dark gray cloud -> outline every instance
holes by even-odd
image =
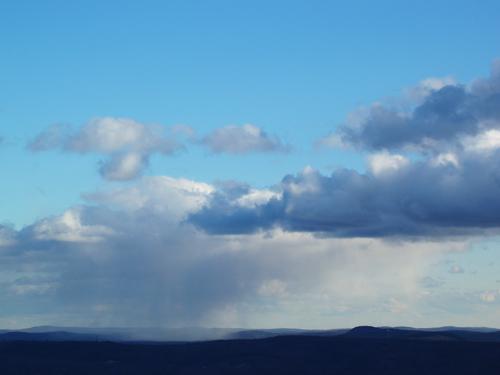
[[[290,231],[317,232],[343,237],[425,236],[460,235],[488,229],[500,229],[500,152],[486,154],[462,154],[458,165],[450,162],[438,162],[434,159],[409,162],[392,169],[364,173],[344,169],[336,171],[330,176],[325,176],[313,170],[309,169],[295,176],[286,176],[280,184],[281,196],[273,198],[265,203],[246,208],[236,205],[222,193],[215,194],[208,206],[190,216],[189,221],[211,233],[247,233],[279,227]]]
[[[500,62],[495,62],[490,78],[475,81],[468,87],[449,84],[450,80],[439,82],[433,79],[431,87],[423,91],[423,101],[409,113],[398,112],[381,106],[374,106],[358,124],[342,127],[339,131],[342,141],[365,149],[381,151],[369,157],[370,169],[365,173],[340,168],[330,176],[325,176],[309,168],[295,176],[286,176],[276,188],[282,193],[263,203],[250,206],[241,206],[224,191],[219,190],[202,210],[191,214],[189,221],[208,232],[220,234],[251,233],[278,227],[289,231],[321,233],[339,237],[438,236],[462,235],[500,229]],[[424,152],[414,161],[403,155],[391,154],[386,150],[403,149],[407,147]]]
[[[353,124],[342,125],[335,134],[343,143],[370,150],[389,149],[399,149],[407,147],[428,148],[433,148],[440,143],[453,143],[465,136],[472,136],[491,128],[500,129],[500,61],[496,61],[493,65],[491,76],[486,79],[477,80],[469,87],[461,85],[446,85],[438,89],[430,90],[421,103],[410,112],[403,112],[380,105],[373,106],[360,122]]]
[[[228,126],[214,130],[200,141],[214,153],[245,154],[259,152],[285,152],[289,151],[290,147],[282,143],[280,139],[275,136],[271,136],[258,127],[249,124],[241,126]]]

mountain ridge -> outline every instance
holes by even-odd
[[[339,329],[317,330],[286,328],[256,329],[186,327],[182,328],[126,327],[70,327],[48,326],[36,326],[28,328],[15,330],[0,330],[0,341],[104,341],[127,342],[139,341],[162,342],[190,342],[224,340],[241,340],[262,339],[283,336],[320,336],[337,337],[349,339],[355,338],[374,339],[441,340],[459,340],[500,342],[500,330],[486,327],[454,327],[450,326],[430,328],[357,326],[351,329]]]

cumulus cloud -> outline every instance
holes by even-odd
[[[112,229],[102,225],[97,225],[85,223],[82,219],[82,209],[75,208],[67,211],[60,216],[43,219],[37,222],[28,229],[31,238],[35,240],[44,241],[75,242],[81,243],[90,242],[98,242],[102,240],[104,236],[108,236],[113,234]]]
[[[377,103],[367,110],[363,110],[342,126],[334,134],[327,137],[321,142],[326,145],[349,144],[363,149],[376,150],[390,149],[397,150],[407,148],[428,149],[433,150],[441,144],[457,144],[464,137],[472,137],[492,129],[500,129],[500,61],[495,61],[489,78],[474,81],[470,86],[457,84],[451,79],[429,79],[424,81],[412,91],[421,99],[418,105],[410,110],[398,110]]]
[[[162,215],[164,221],[168,218],[174,222],[182,221],[189,213],[197,211],[201,207],[207,202],[210,196],[215,190],[214,186],[204,183],[182,178],[174,178],[166,176],[152,176],[150,177],[143,177],[136,185],[116,189],[84,194],[83,196],[88,202],[102,206],[114,210],[119,210],[131,212],[153,212],[158,215]]]
[[[463,243],[410,242],[397,244],[374,239],[352,239],[318,238],[306,233],[289,233],[278,230],[265,234],[225,236],[210,236],[197,230],[183,220],[188,214],[201,208],[215,187],[198,182],[167,177],[141,179],[137,185],[87,195],[88,205],[69,209],[58,216],[42,219],[14,233],[15,240],[4,246],[0,252],[2,276],[0,283],[0,302],[10,301],[11,310],[0,312],[0,321],[14,315],[21,322],[33,315],[36,323],[57,324],[156,326],[202,325],[211,326],[254,326],[267,327],[282,324],[293,326],[328,327],[331,323],[332,314],[346,325],[353,325],[369,309],[387,310],[386,301],[402,301],[391,305],[391,309],[405,315],[405,307],[418,300],[420,282],[428,265],[436,261],[444,249],[451,251],[463,248]],[[386,267],[400,270],[397,274],[386,273]],[[245,195],[256,195],[251,189]]]
[[[169,155],[183,147],[174,139],[173,134],[177,134],[180,130],[173,130],[171,135],[167,134],[164,127],[157,125],[146,125],[130,119],[123,118],[103,117],[92,120],[76,130],[66,125],[53,125],[38,135],[28,144],[28,148],[33,151],[43,151],[51,149],[59,149],[67,152],[84,153],[96,153],[105,155],[109,158],[103,162],[100,168],[100,172],[103,177],[110,180],[130,180],[139,176],[147,167],[150,156],[156,153]]]
[[[190,222],[210,233],[226,234],[249,233],[279,228],[289,231],[313,232],[342,237],[377,237],[400,236],[412,237],[457,236],[483,233],[500,229],[500,135],[500,62],[496,61],[489,78],[476,81],[468,87],[455,84],[451,79],[423,81],[419,90],[426,93],[422,101],[410,112],[396,111],[379,104],[368,110],[351,117],[350,123],[322,142],[354,144],[374,152],[368,156],[368,169],[364,173],[347,169],[339,169],[327,177],[309,167],[299,174],[285,176],[274,190],[277,194],[269,197],[268,201],[248,207],[237,204],[237,200],[222,192],[215,193],[204,208],[189,217]],[[412,147],[413,153],[408,153],[407,146]]]
[[[490,129],[473,136],[465,137],[462,143],[464,148],[468,151],[479,153],[487,153],[492,152],[499,148],[500,148],[500,130],[494,129]]]
[[[369,157],[369,168],[371,172],[375,175],[380,175],[380,174],[396,172],[400,169],[403,168],[409,164],[409,160],[402,155],[394,154],[390,154],[386,151],[374,154]]]
[[[210,202],[201,210],[190,216],[190,222],[211,233],[249,233],[278,227],[291,231],[305,231],[323,233],[336,236],[358,237],[415,236],[446,236],[476,234],[500,228],[500,179],[499,152],[485,155],[462,154],[458,160],[444,158],[439,164],[433,159],[427,159],[410,161],[397,155],[384,154],[373,159],[371,170],[365,173],[340,168],[328,177],[310,168],[294,176],[286,176],[276,188],[278,195],[270,197],[269,201],[250,207],[243,207],[235,203],[235,199],[221,193],[213,195]]]
[[[135,178],[148,166],[148,156],[140,153],[132,152],[120,154],[115,154],[109,159],[103,163],[99,170],[101,175],[108,180],[130,180]]]
[[[285,152],[289,150],[289,146],[283,144],[279,138],[270,135],[255,125],[248,124],[241,126],[236,126],[232,125],[217,129],[211,132],[200,141],[214,153],[243,154],[258,152]]]
[[[416,86],[411,88],[407,91],[407,95],[411,101],[413,101],[416,103],[420,103],[434,91],[440,90],[444,87],[449,86],[454,86],[458,84],[453,77],[430,77],[423,80],[419,82]]]
[[[36,324],[152,325],[265,326],[350,326],[376,315],[379,324],[449,324],[450,311],[481,319],[483,310],[495,307],[499,291],[447,292],[441,280],[429,277],[428,271],[447,252],[467,249],[469,235],[497,232],[500,226],[500,153],[496,135],[499,70],[495,65],[492,76],[466,87],[449,80],[433,80],[422,83],[414,110],[407,112],[376,106],[335,135],[342,142],[372,150],[366,173],[342,168],[327,176],[308,166],[299,174],[286,176],[276,185],[264,190],[232,181],[212,185],[196,181],[160,176],[139,179],[135,184],[84,194],[85,205],[69,208],[60,215],[42,218],[20,230],[0,225],[0,304],[12,306],[9,311],[0,311],[0,322],[36,316]],[[29,146],[34,150],[58,149],[78,153],[100,153],[107,158],[101,166],[101,174],[110,179],[129,179],[140,175],[152,154],[174,152],[179,146],[159,127],[139,124],[128,119],[96,119],[76,130],[65,126],[53,127],[37,137]],[[218,129],[202,140],[214,152],[235,154],[283,149],[281,142],[251,125]],[[427,151],[419,155],[404,154],[406,146]],[[178,128],[171,133],[194,137],[188,128]]]

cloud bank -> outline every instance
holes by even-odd
[[[207,206],[189,217],[190,222],[210,233],[224,234],[249,233],[278,227],[291,231],[316,232],[342,237],[422,236],[426,237],[479,234],[487,230],[500,229],[500,149],[490,154],[471,155],[465,154],[452,159],[442,158],[415,161],[411,162],[400,156],[383,156],[372,161],[371,170],[365,173],[344,169],[337,170],[331,176],[325,176],[310,168],[296,175],[287,175],[276,188],[279,194],[267,202],[250,207],[242,207],[222,192],[214,195]]]
[[[309,167],[265,190],[235,182],[212,184],[163,176],[141,178],[133,183],[83,194],[85,204],[69,208],[61,214],[41,219],[19,230],[0,224],[0,304],[7,307],[0,312],[0,324],[12,327],[39,324],[153,326],[187,326],[256,327],[297,326],[313,328],[351,326],[359,322],[385,324],[437,325],[480,321],[487,325],[498,325],[498,289],[483,284],[464,292],[452,287],[452,282],[473,274],[446,264],[440,278],[429,272],[445,255],[468,249],[472,236],[498,232],[500,225],[500,131],[497,127],[498,69],[496,64],[491,77],[463,87],[450,80],[429,80],[412,94],[419,102],[410,112],[397,112],[383,108],[378,115],[372,111],[354,127],[339,129],[338,134],[344,142],[368,151],[366,172],[339,168],[329,176]],[[93,120],[77,130],[60,125],[41,133],[29,146],[34,151],[53,149],[77,153],[99,153],[106,157],[100,172],[109,179],[124,180],[136,177],[144,170],[151,155],[172,153],[180,146],[159,127],[141,124],[130,120],[107,118]],[[237,154],[280,149],[283,144],[255,127],[226,127],[213,132],[203,140],[213,152]],[[171,132],[194,136],[189,128],[179,127]]]
[[[408,113],[397,112],[379,105],[374,107],[356,124],[342,126],[334,136],[343,142],[369,151],[367,172],[361,172],[340,168],[328,177],[309,167],[299,174],[285,176],[274,189],[278,194],[268,201],[251,207],[243,207],[235,203],[234,198],[222,191],[215,194],[203,209],[192,214],[188,220],[199,228],[214,234],[252,233],[278,228],[289,231],[310,232],[340,237],[425,237],[460,236],[500,230],[500,63],[496,61],[489,78],[477,80],[468,87],[444,81],[425,81],[425,89],[418,92],[421,103]],[[414,154],[405,153],[409,148]]]
[[[349,325],[368,311],[386,315],[413,314],[401,306],[425,303],[421,282],[427,267],[438,260],[441,252],[463,250],[464,242],[391,243],[373,239],[354,239],[318,238],[308,233],[290,233],[278,230],[264,234],[221,236],[206,235],[185,222],[185,218],[205,205],[215,193],[215,187],[194,181],[159,176],[144,178],[132,186],[86,194],[88,204],[71,208],[60,215],[44,218],[18,231],[0,226],[0,254],[2,277],[0,281],[0,303],[10,308],[0,311],[0,322],[14,326],[37,324],[131,326],[187,326],[194,325],[236,327],[308,326],[313,327],[331,326],[333,320],[339,325]],[[270,199],[273,193],[250,188],[238,198],[241,207],[251,207],[261,201]],[[387,267],[398,270],[397,274],[388,274]],[[307,323],[311,316],[317,317],[314,322]]]

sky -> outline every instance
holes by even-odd
[[[426,327],[447,325],[500,327],[500,26],[498,1],[250,1],[47,1],[3,1],[0,5],[0,269],[0,327],[15,328],[39,325],[124,326],[163,326],[340,328],[365,324]]]

